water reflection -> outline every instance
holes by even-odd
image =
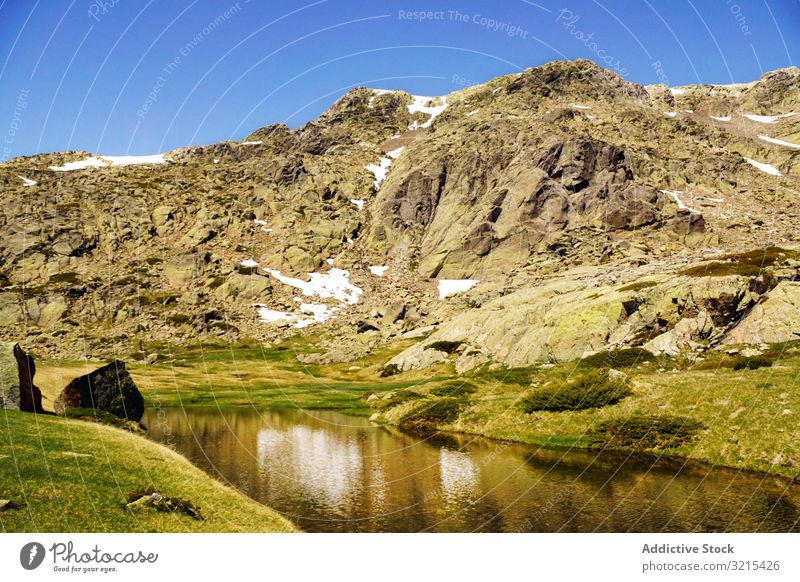
[[[277,410],[260,413],[250,410],[163,409],[161,416],[150,410],[143,419],[153,439],[170,444],[204,470],[279,511],[308,531],[793,531],[798,528],[800,491],[778,480],[706,466],[628,458],[618,455],[557,451],[460,436],[417,437],[361,419],[326,411]]]

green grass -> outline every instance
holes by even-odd
[[[286,532],[297,530],[293,525],[274,512],[217,481],[174,452],[143,437],[98,423],[1,410],[0,415],[0,495],[25,507],[0,512],[0,529],[5,532]],[[172,499],[178,499],[199,507],[203,519],[197,519],[179,512],[164,512],[149,508],[127,509],[128,494],[145,488],[156,489]]]
[[[368,395],[411,388],[435,381],[441,382],[440,370],[426,371],[385,379],[379,377],[380,366],[395,353],[411,342],[402,343],[387,351],[378,352],[354,362],[324,366],[300,363],[296,355],[313,352],[313,340],[308,338],[294,338],[282,344],[266,348],[251,340],[235,344],[208,344],[179,348],[157,345],[145,345],[145,353],[158,352],[161,358],[154,366],[130,362],[127,369],[145,398],[146,406],[232,407],[329,409],[355,415],[369,415],[371,411],[366,400]],[[100,364],[72,362],[43,362],[37,366],[36,382],[42,388],[44,409],[52,410],[52,403],[70,379],[96,368]]]
[[[619,350],[603,351],[579,360],[578,364],[580,368],[588,369],[601,368],[623,368],[630,367],[650,362],[655,361],[656,357],[648,351],[641,348],[627,348]]]

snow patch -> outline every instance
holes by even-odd
[[[349,271],[334,268],[328,273],[308,273],[310,280],[306,281],[282,275],[280,271],[264,268],[265,272],[281,282],[298,289],[306,296],[334,299],[346,304],[357,304],[363,290],[349,283]]]
[[[685,205],[678,195],[683,194],[683,192],[679,191],[660,190],[659,191],[672,197],[677,204],[680,209],[689,210],[690,212],[699,214],[698,211]]]
[[[52,166],[48,168],[53,171],[71,171],[89,168],[96,168],[114,166],[124,166],[146,164],[164,164],[173,160],[164,157],[164,153],[155,155],[137,156],[91,156],[84,160],[66,163],[61,166]]]
[[[673,96],[678,96],[683,95],[687,92],[685,88],[671,88],[670,91]]]
[[[583,105],[577,104],[571,104],[570,106],[573,108],[583,110],[590,110],[593,108],[590,106]]]
[[[388,156],[392,159],[397,159],[401,154],[405,148],[405,146],[403,146],[391,151],[387,152],[387,156]]]
[[[781,172],[773,166],[769,164],[756,161],[748,158],[744,158],[747,162],[763,172],[775,176],[782,176]]]
[[[376,275],[374,276],[382,277],[386,272],[389,268],[388,266],[369,266],[368,268],[371,274]]]
[[[263,305],[259,304],[254,304],[253,307],[256,307],[261,323],[272,323],[284,321],[296,321],[298,316],[291,314],[269,309]]]
[[[711,119],[722,122],[727,122],[731,121],[732,117],[730,116],[711,116],[710,115]]]
[[[586,117],[587,119],[592,120],[598,119],[597,118],[597,117],[593,115],[587,114]]]
[[[673,118],[677,116],[677,112],[664,112],[665,115]]]
[[[753,121],[765,124],[772,124],[776,123],[780,119],[785,118],[793,116],[797,114],[792,112],[778,115],[770,116],[750,114],[743,114],[743,117]]]
[[[252,259],[246,259],[240,263],[240,266],[249,268],[253,268],[258,267],[258,263]]]
[[[442,300],[450,296],[460,293],[468,291],[476,285],[477,285],[479,281],[474,279],[456,280],[442,279],[438,281],[438,287],[439,299]]]
[[[34,186],[38,184],[38,182],[22,176],[18,176],[23,182],[26,187]]]
[[[241,142],[240,145],[249,145],[247,146],[254,145],[260,145],[264,142],[260,141],[244,141],[246,142]]]
[[[370,164],[364,167],[373,174],[375,178],[374,182],[375,190],[379,189],[382,183],[386,177],[393,160],[388,157],[382,157],[378,165]]]
[[[253,222],[257,225],[265,226],[268,223],[264,220],[258,219],[254,219]]]
[[[764,135],[759,135],[758,138],[766,142],[787,147],[795,149],[800,149],[800,144],[793,143],[785,141],[779,139]]]
[[[438,116],[446,110],[448,106],[447,101],[447,97],[438,97],[416,96],[412,95],[412,103],[408,106],[408,110],[411,115],[418,112],[421,112],[430,116],[428,120],[421,124],[415,120],[409,127],[410,131],[422,128],[428,128]],[[440,99],[443,104],[436,106],[428,105],[435,99]]]
[[[358,209],[359,211],[363,211],[366,202],[365,200],[351,199],[350,202],[355,205]]]
[[[470,117],[478,113],[479,111],[479,109],[474,110],[466,114],[467,117]]]
[[[88,168],[107,167],[109,164],[100,158],[92,156],[84,160],[66,163],[62,166],[52,166],[48,168],[53,171],[73,171]]]

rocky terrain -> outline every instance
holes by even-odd
[[[440,97],[427,98],[360,87],[345,94],[322,116],[297,129],[270,124],[241,141],[183,148],[148,158],[102,158],[88,152],[69,151],[14,159],[0,166],[0,339],[19,342],[39,355],[77,358],[89,353],[154,360],[174,345],[216,338],[232,342],[248,336],[269,343],[296,333],[313,334],[320,349],[308,361],[333,362],[359,357],[398,338],[433,334],[387,362],[387,374],[454,359],[459,373],[494,361],[514,366],[564,361],[609,348],[639,346],[660,355],[788,341],[800,337],[800,242],[797,198],[800,193],[800,70],[793,68],[768,73],[753,83],[732,86],[642,87],[584,60],[547,64]],[[453,351],[424,348],[433,341],[455,346]]]

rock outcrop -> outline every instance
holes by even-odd
[[[55,412],[61,414],[69,408],[92,408],[104,411],[122,418],[139,422],[144,412],[144,401],[142,396],[129,374],[124,362],[116,360],[87,374],[74,379],[67,385],[58,397],[54,404]]]
[[[35,365],[33,357],[28,354],[16,343],[0,342],[0,408],[19,410],[26,412],[43,413],[41,391],[33,382],[35,371]]]

